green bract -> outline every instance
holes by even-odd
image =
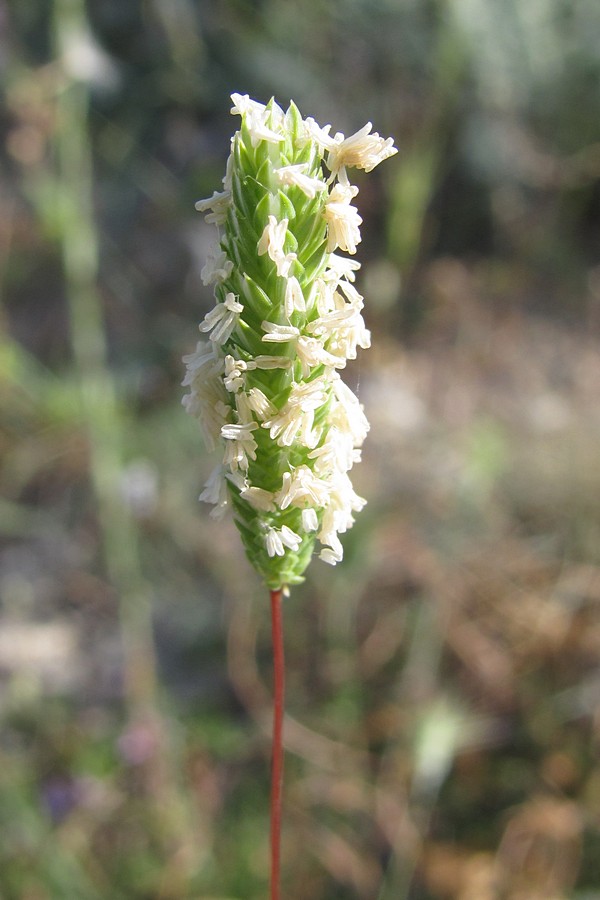
[[[272,590],[301,581],[318,539],[322,560],[335,565],[344,555],[338,535],[353,525],[353,514],[366,503],[353,491],[348,472],[356,460],[369,426],[357,398],[341,380],[338,372],[360,347],[369,347],[369,335],[361,315],[363,300],[353,284],[358,264],[333,252],[338,248],[353,254],[360,239],[360,217],[351,202],[358,190],[347,181],[346,166],[369,169],[396,151],[390,139],[384,140],[367,126],[348,138],[321,128],[311,119],[303,120],[293,102],[285,114],[273,100],[266,106],[235,93],[233,113],[241,115],[241,129],[234,135],[222,191],[196,205],[219,230],[219,240],[202,272],[204,284],[215,284],[216,304],[199,326],[207,338],[185,359],[189,392],[183,399],[187,410],[201,421],[208,449],[222,448],[222,459],[209,478],[200,498],[216,505],[211,515],[220,516],[230,504],[250,561]]]

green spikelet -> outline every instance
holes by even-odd
[[[220,239],[201,275],[206,283],[215,283],[216,305],[199,326],[209,341],[200,341],[194,354],[184,358],[188,371],[184,384],[190,388],[183,405],[202,422],[208,448],[222,447],[223,460],[210,477],[200,499],[215,503],[214,516],[230,505],[249,559],[271,590],[301,582],[318,540],[323,546],[320,557],[333,565],[343,558],[338,534],[351,526],[354,514],[365,502],[354,493],[348,474],[369,427],[360,406],[337,373],[360,347],[369,347],[369,334],[361,317],[362,299],[352,284],[358,264],[332,254],[336,246],[353,253],[360,238],[358,211],[349,203],[358,191],[348,183],[345,166],[353,165],[368,169],[396,151],[391,142],[370,134],[370,125],[347,140],[341,134],[331,138],[311,120],[304,121],[293,102],[285,114],[273,100],[266,106],[235,94],[233,112],[241,115],[241,127],[233,138],[223,191],[196,205],[219,229]],[[322,166],[332,170],[328,182]]]

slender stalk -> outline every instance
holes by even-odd
[[[280,849],[283,777],[283,727],[285,680],[282,610],[282,596],[284,592],[280,589],[270,591],[271,609],[274,679],[274,702],[272,748],[271,789],[271,881],[270,900],[280,900]]]

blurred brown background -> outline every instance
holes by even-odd
[[[268,599],[249,568],[231,522],[215,523],[196,499],[211,467],[196,425],[180,408],[181,355],[195,346],[198,323],[213,301],[199,274],[214,233],[192,206],[219,186],[236,121],[229,116],[231,91],[297,103],[304,115],[349,134],[369,119],[383,136],[393,135],[401,153],[358,184],[363,230],[361,284],[374,345],[347,374],[373,424],[355,486],[370,502],[345,540],[346,558],[334,571],[316,560],[285,606],[288,679],[283,884],[288,900],[600,900],[600,466],[600,5],[594,0],[306,0],[13,0],[0,0],[0,900],[258,900],[267,894],[270,674]]]

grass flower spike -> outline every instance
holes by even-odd
[[[348,138],[301,116],[293,102],[285,113],[273,100],[265,106],[244,95],[234,94],[232,113],[241,116],[241,126],[233,138],[222,189],[195,205],[218,230],[218,238],[200,275],[205,285],[214,284],[216,303],[198,327],[203,336],[193,354],[183,358],[188,371],[183,383],[190,390],[182,400],[188,412],[200,420],[208,449],[220,448],[222,459],[210,475],[199,498],[213,505],[212,516],[220,517],[230,505],[249,559],[270,590],[274,670],[273,741],[271,776],[271,900],[280,900],[280,847],[283,771],[283,722],[285,671],[281,599],[288,585],[299,583],[319,541],[321,559],[334,566],[344,558],[340,535],[347,531],[366,502],[355,493],[348,473],[357,461],[369,426],[358,399],[342,380],[339,372],[371,339],[362,317],[363,300],[353,283],[360,264],[334,251],[356,254],[362,220],[352,202],[359,190],[348,181],[347,168],[368,170],[396,152],[392,141],[371,133],[370,123]]]
[[[200,499],[214,504],[213,515],[219,516],[231,505],[249,559],[272,591],[300,582],[318,541],[322,560],[335,566],[344,554],[339,536],[353,525],[353,516],[366,502],[354,492],[348,473],[357,459],[369,426],[357,398],[341,380],[339,370],[371,341],[361,313],[363,300],[353,284],[359,264],[334,252],[356,253],[362,221],[352,201],[359,190],[348,182],[347,169],[354,166],[368,171],[395,152],[392,141],[371,133],[370,123],[348,139],[301,117],[293,102],[285,113],[273,100],[266,105],[234,93],[232,113],[241,116],[241,127],[234,136],[222,190],[195,205],[218,230],[218,238],[201,275],[205,284],[214,284],[216,303],[199,326],[203,337],[194,353],[184,359],[187,366],[185,408],[201,421],[208,449],[221,446],[221,461],[209,477]]]

